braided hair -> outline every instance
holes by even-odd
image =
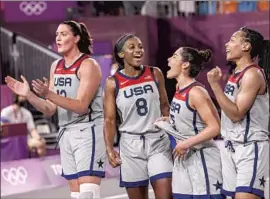
[[[267,82],[269,85],[270,71],[270,64],[269,60],[270,48],[270,44],[269,40],[264,40],[264,37],[258,32],[252,29],[250,29],[246,27],[243,27],[239,29],[244,33],[245,41],[250,43],[251,44],[251,48],[250,55],[252,59],[257,58],[258,58],[258,62],[259,66],[263,68],[264,70]]]

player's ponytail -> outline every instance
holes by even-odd
[[[199,73],[203,67],[204,64],[210,61],[212,53],[210,49],[198,51],[197,49],[189,47],[183,47],[181,53],[182,58],[183,56],[183,61],[188,62],[189,62],[190,65],[189,74],[190,77],[195,78]]]
[[[114,47],[114,57],[116,61],[119,65],[118,70],[122,70],[124,67],[124,62],[123,58],[120,57],[119,54],[121,52],[124,45],[127,40],[136,36],[133,34],[126,34],[122,36],[117,40],[117,41]]]
[[[78,43],[77,45],[78,45],[79,50],[83,53],[90,55],[93,53],[93,49],[92,48],[93,44],[92,43],[92,39],[90,34],[85,24],[83,23],[79,23],[81,30],[81,38]]]
[[[85,24],[83,23],[78,23],[75,21],[71,20],[69,21],[65,21],[61,24],[65,24],[69,26],[70,26],[71,30],[72,31],[74,36],[80,35],[80,39],[77,45],[81,53],[84,53],[90,55],[93,53],[92,48],[93,44],[92,43],[92,39],[90,34]]]

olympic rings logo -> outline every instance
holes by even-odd
[[[37,15],[41,15],[47,8],[47,3],[44,1],[24,1],[19,4],[19,6],[20,10],[26,14],[28,16]]]
[[[2,169],[1,174],[4,180],[5,180],[10,183],[10,184],[14,186],[20,184],[25,184],[28,176],[28,174],[25,168],[21,166],[20,166],[16,168],[14,167],[12,167],[8,169]]]

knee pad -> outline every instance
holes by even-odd
[[[81,193],[78,192],[71,192],[71,199],[78,199],[79,198],[79,194]]]
[[[79,199],[99,199],[100,197],[100,186],[96,184],[90,183],[84,183],[80,185],[80,194]]]

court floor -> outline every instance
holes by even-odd
[[[68,189],[68,187],[57,187],[59,188],[54,188],[50,189],[35,191],[22,194],[9,196],[1,197],[3,199],[12,199],[16,198],[21,199],[50,199],[69,199],[70,197],[70,193]],[[119,188],[119,179],[117,178],[112,178],[110,179],[106,179],[102,180],[101,189],[101,195],[102,199],[128,199],[125,188]],[[153,191],[151,187],[149,187],[149,198],[155,199],[154,198],[154,196]]]
[[[68,189],[68,187],[57,187],[59,188],[46,189],[22,194],[9,196],[2,197],[0,198],[7,199],[12,199],[16,198],[21,199],[51,199],[69,199],[70,197],[70,193]],[[117,178],[112,178],[110,179],[105,179],[102,181],[101,188],[101,195],[102,199],[128,199],[125,189],[119,187],[119,179]],[[269,194],[269,179],[268,179],[265,190],[265,199],[270,199]],[[149,187],[149,199],[154,199],[154,195],[153,191],[151,187]]]

